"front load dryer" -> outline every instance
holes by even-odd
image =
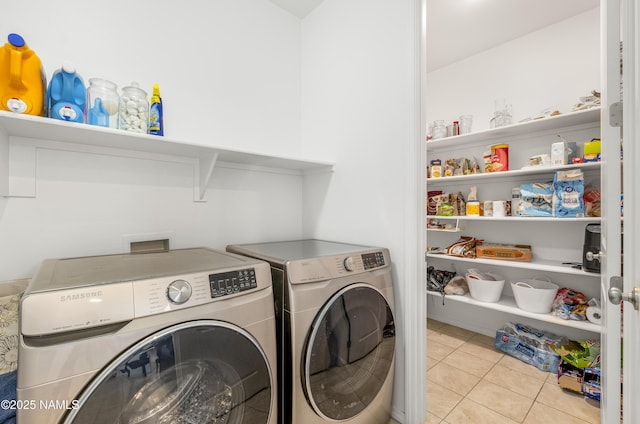
[[[350,424],[387,424],[390,419],[394,374],[395,342],[394,303],[390,256],[387,249],[316,240],[292,241],[227,246],[228,251],[267,261],[271,266],[276,307],[278,347],[279,407],[282,414],[281,421],[286,424],[322,424],[339,422]]]
[[[17,392],[18,420],[19,424],[212,423],[245,424],[273,424],[277,423],[275,370],[276,354],[273,302],[269,265],[262,261],[204,248],[194,248],[157,253],[116,255],[44,260],[22,299]]]

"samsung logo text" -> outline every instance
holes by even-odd
[[[64,295],[60,296],[60,302],[70,302],[75,301],[88,300],[94,298],[98,298],[102,296],[102,291],[86,291],[88,292],[83,292],[75,294],[69,295]]]

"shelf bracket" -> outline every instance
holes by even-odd
[[[10,143],[8,154],[9,158],[8,190],[7,197],[36,198],[36,148],[33,144],[14,143]]]
[[[215,152],[208,156],[199,158],[195,172],[194,178],[197,183],[194,195],[195,196],[194,201],[199,202],[207,202],[204,198],[219,156],[218,152]]]

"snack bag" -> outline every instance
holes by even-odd
[[[600,190],[587,187],[583,196],[585,208],[585,215],[589,217],[601,217],[601,195]]]
[[[574,169],[565,171],[556,171],[553,184],[553,216],[558,217],[584,217],[585,210],[584,203],[584,177],[581,169]]]
[[[538,216],[542,217],[547,216],[552,216],[553,208],[552,209],[553,199],[553,188],[552,183],[529,183],[520,185],[521,200],[518,206],[518,214],[521,216]]]
[[[472,237],[468,236],[461,236],[459,240],[446,248],[446,253],[452,256],[467,257],[471,257],[475,258],[476,254],[475,249],[478,240]]]

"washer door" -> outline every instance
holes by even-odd
[[[66,424],[146,424],[150,423],[165,424],[193,423],[256,424],[269,423],[273,393],[273,385],[266,355],[256,340],[245,330],[225,322],[202,320],[169,327],[137,343],[99,373],[86,389],[64,422]]]
[[[319,416],[333,420],[344,420],[352,418],[361,412],[373,401],[385,382],[393,362],[395,346],[395,326],[391,309],[380,291],[369,285],[358,283],[346,287],[333,295],[316,316],[305,345],[302,368],[303,385],[308,402]]]

